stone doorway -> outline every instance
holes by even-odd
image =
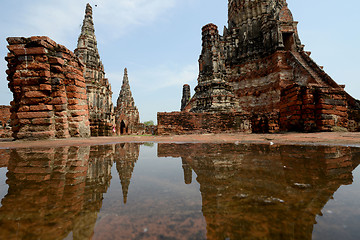
[[[125,125],[124,121],[121,121],[120,128],[120,134],[122,135],[126,133],[127,133],[126,125]]]
[[[282,32],[284,46],[284,50],[286,51],[290,51],[294,50],[295,46],[294,41],[294,37],[292,32],[284,32],[283,34]]]

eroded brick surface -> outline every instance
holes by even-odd
[[[175,133],[182,134],[201,133],[205,133],[234,132],[251,132],[251,121],[247,114],[237,113],[197,113],[175,112],[170,113],[158,113],[158,127],[157,131],[160,135],[164,134]]]
[[[12,131],[11,133],[10,120],[10,114],[11,116],[10,110],[10,106],[0,106],[0,138],[7,138],[11,137]]]
[[[89,117],[85,84],[83,73],[83,65],[73,53],[63,46],[56,43],[47,37],[35,37],[28,38],[7,38],[9,52],[6,58],[8,65],[7,71],[10,90],[13,92],[13,100],[11,103],[11,124],[14,138],[30,140],[41,139],[79,137],[90,137]]]

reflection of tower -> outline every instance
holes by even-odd
[[[106,193],[110,185],[111,175],[111,170],[113,163],[113,157],[115,148],[114,145],[101,145],[99,146],[91,146],[90,151],[88,167],[86,181],[84,197],[85,201],[82,210],[78,216],[74,225],[73,235],[74,239],[91,239],[93,234],[98,214],[102,206],[103,195]]]
[[[342,147],[275,147],[256,145],[251,146],[247,145],[221,144],[214,145],[202,144],[158,144],[158,156],[181,156],[196,173],[202,197],[202,211],[207,223],[207,239],[311,239],[316,216],[321,214],[321,210],[341,185],[352,183],[352,170],[356,167],[352,158],[356,158],[353,152],[359,150]]]
[[[128,203],[127,202],[128,191],[132,175],[133,169],[134,171],[135,164],[138,159],[139,155],[139,144],[131,143],[122,143],[124,144],[120,144],[116,145],[116,160],[115,158],[116,163],[116,167],[118,172],[122,187],[123,197],[124,204]]]
[[[182,159],[182,166],[184,173],[184,180],[185,184],[191,184],[192,182],[192,171],[191,167],[187,162],[183,156]]]

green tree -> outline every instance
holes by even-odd
[[[144,124],[146,126],[150,126],[154,125],[154,121],[150,120],[151,121],[145,121]]]

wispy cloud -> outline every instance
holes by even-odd
[[[169,9],[173,8],[178,0],[89,0],[63,0],[55,2],[51,0],[46,1],[38,0],[23,2],[21,17],[18,21],[18,29],[8,29],[9,33],[22,36],[29,35],[46,35],[63,44],[73,46],[76,39],[79,35],[85,8],[87,1],[92,4],[96,29],[101,29],[102,34],[107,35],[102,38],[113,39],[119,38],[130,30],[138,26],[142,26],[150,24],[166,13]],[[2,30],[6,29],[5,23]]]
[[[118,36],[126,33],[127,30],[133,27],[140,25],[146,25],[151,23],[155,20],[162,16],[171,8],[175,7],[177,0],[112,0],[108,0],[98,4],[97,10],[97,24],[102,24],[100,25],[111,27],[113,36]]]
[[[174,66],[162,65],[145,69],[139,70],[135,72],[131,72],[131,69],[129,69],[129,77],[131,88],[135,89],[135,88],[139,91],[154,92],[162,89],[174,87],[179,90],[185,83],[190,84],[195,86],[197,82],[198,68],[196,64],[189,65],[178,67]],[[120,90],[122,82],[123,76],[123,72],[108,72],[106,75],[109,79],[113,87],[114,95],[117,95]]]

